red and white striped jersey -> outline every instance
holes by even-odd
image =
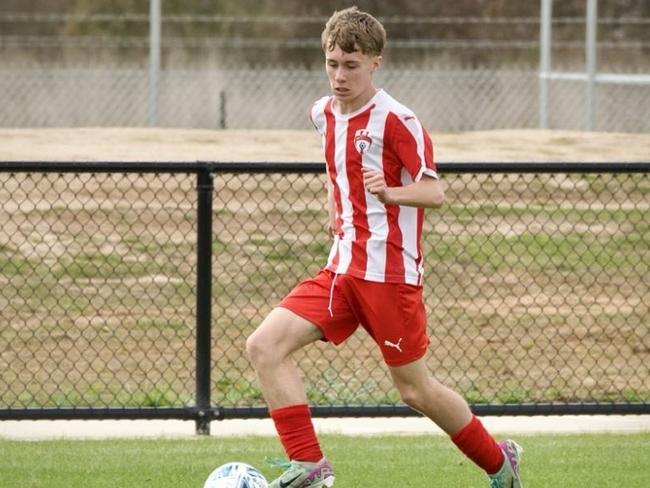
[[[420,243],[424,210],[420,208],[383,204],[373,195],[366,191],[363,182],[362,167],[377,171],[382,171],[388,186],[404,186],[417,181],[425,174],[437,179],[438,175],[434,162],[432,141],[413,112],[398,102],[384,91],[380,89],[365,106],[351,113],[337,114],[332,107],[333,97],[323,97],[315,103],[311,111],[311,120],[322,137],[329,178],[332,184],[337,216],[336,233],[326,268],[338,274],[347,274],[370,281],[422,285],[423,257]]]

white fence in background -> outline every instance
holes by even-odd
[[[314,101],[329,92],[326,76],[321,70],[269,68],[265,69],[163,69],[160,74],[157,114],[158,126],[213,129],[312,129],[306,114]],[[0,79],[0,127],[31,127],[148,126],[150,116],[147,93],[149,80],[147,70],[137,66],[63,67],[6,69]],[[515,69],[391,69],[386,67],[377,73],[377,84],[414,109],[427,128],[433,131],[460,131],[517,128],[537,128],[539,121],[539,79],[537,70],[524,67]],[[647,86],[609,84],[600,86],[594,114],[594,131],[650,132],[650,91]],[[582,130],[583,124],[584,91],[579,83],[569,80],[557,80],[549,85],[549,128]]]
[[[553,0],[542,0],[541,7],[540,42],[540,100],[539,107],[540,119],[539,124],[540,128],[549,128],[550,93],[549,86],[550,81],[574,81],[584,82],[585,91],[584,98],[584,130],[589,131],[594,130],[597,107],[596,92],[596,85],[630,85],[650,88],[650,74],[618,73],[601,73],[597,72],[598,46],[597,32],[598,22],[598,0],[587,0],[585,39],[585,73],[553,71],[551,67],[552,27],[552,10]],[[632,114],[642,115],[637,111],[632,110]],[[646,131],[647,127],[640,130]]]
[[[92,15],[0,13],[0,127],[150,126],[196,128],[310,129],[306,114],[313,101],[329,91],[322,68],[318,34],[325,19],[318,16],[286,17],[163,15],[160,0],[150,0],[150,14],[96,14]],[[408,33],[420,36],[408,39],[393,35],[377,83],[416,111],[428,129],[438,131],[487,130],[509,128],[538,128],[638,132],[650,132],[650,61],[643,53],[650,49],[650,18],[598,18],[596,0],[588,0],[586,17],[552,17],[552,0],[542,0],[541,17],[382,17],[382,21],[397,32],[406,24]],[[124,34],[96,36],[102,30],[67,29],[63,26],[113,24],[129,27]],[[252,52],[269,56],[263,67],[248,60],[239,64],[223,60],[222,55]],[[471,25],[475,39],[453,38],[454,28]],[[583,72],[579,70],[583,51],[587,53]],[[293,21],[300,29],[282,29]],[[292,67],[279,59],[296,59]],[[298,31],[305,34],[292,37],[286,33]],[[584,40],[575,39],[585,28]],[[11,26],[29,26],[12,32]],[[599,40],[596,25],[601,27]]]

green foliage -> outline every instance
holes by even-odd
[[[160,0],[163,17],[163,37],[218,39],[260,40],[254,48],[213,47],[206,49],[187,46],[180,49],[189,61],[205,60],[206,54],[219,54],[221,62],[254,65],[260,63],[279,62],[285,64],[311,66],[319,65],[322,56],[317,43],[325,21],[333,12],[351,5],[337,0],[306,2],[302,0],[266,1],[242,0]],[[536,40],[537,25],[526,22],[513,22],[504,27],[501,23],[478,23],[474,19],[484,17],[537,18],[540,14],[539,2],[457,0],[453,2],[427,2],[420,0],[359,0],[354,3],[362,10],[369,11],[385,23],[389,39],[454,39],[496,41]],[[147,19],[150,2],[138,0],[53,0],[46,2],[34,0],[3,0],[0,12],[17,12],[31,14],[73,15],[64,22],[25,22],[0,24],[0,29],[18,35],[111,37],[125,43],[119,52],[121,59],[138,58],[136,53],[147,49],[131,49],[128,41],[137,38],[142,48],[149,32]],[[488,57],[482,49],[466,49],[450,51],[436,49],[463,63],[482,65],[496,57],[505,62],[537,63],[537,49],[502,49],[491,51]],[[601,2],[599,13],[602,17],[617,18],[650,17],[650,2],[623,0],[615,2]],[[599,27],[599,38],[636,42],[648,40],[647,34],[634,24],[602,23]],[[402,63],[423,63],[431,60],[432,50],[391,48],[389,43],[389,50],[393,49],[391,57]],[[582,0],[554,2],[554,17],[584,18],[586,1]],[[554,36],[558,39],[578,40],[575,24],[554,24]],[[311,39],[311,46],[286,48],[265,41],[271,39]],[[413,18],[469,17],[474,20],[469,22],[412,22]],[[193,21],[169,21],[173,16],[193,16]],[[205,22],[206,17],[223,16],[229,20],[217,22]],[[277,21],[277,16],[301,18],[295,21]]]
[[[255,404],[263,402],[262,392],[257,385],[243,379],[232,379],[225,376],[216,381],[216,394],[213,398],[213,402],[218,403],[236,404],[241,403]]]
[[[474,0],[457,0],[453,2],[426,2],[419,0],[403,0],[399,2],[388,0],[359,0],[352,3],[361,9],[376,12],[378,16],[395,15],[432,16],[537,16],[539,12],[539,2],[514,2],[510,0],[493,0],[489,2],[478,2]],[[347,7],[351,3],[338,0],[324,0],[317,2],[305,2],[301,0],[284,0],[280,3],[276,0],[161,0],[162,7],[166,12],[183,13],[265,15],[327,15],[335,10]],[[45,3],[41,0],[3,0],[0,11],[10,11],[56,13],[64,12],[82,14],[90,13],[135,12],[146,12],[149,7],[149,2],[140,0],[49,0]],[[599,13],[604,16],[650,16],[650,3],[636,0],[620,0],[615,2],[603,2],[599,7]],[[582,16],[585,12],[585,0],[566,0],[554,3],[554,13],[559,16]]]

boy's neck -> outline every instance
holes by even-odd
[[[359,109],[366,105],[375,95],[379,91],[372,84],[370,88],[361,95],[354,100],[349,103],[342,103],[338,100],[335,100],[335,108],[341,115],[345,115],[354,112]]]

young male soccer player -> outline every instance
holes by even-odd
[[[361,324],[377,343],[403,401],[428,417],[445,431],[462,452],[488,474],[491,488],[522,488],[519,476],[519,446],[509,439],[498,444],[471,412],[463,397],[438,382],[430,375],[423,357],[428,347],[422,291],[423,257],[420,242],[424,208],[439,208],[443,202],[444,192],[436,170],[431,140],[413,112],[373,85],[373,73],[380,67],[385,39],[384,27],[373,17],[352,7],[333,14],[322,33],[322,43],[332,95],[318,100],[311,109],[311,120],[323,138],[328,179],[329,228],[334,240],[326,267],[313,278],[298,284],[265,319],[247,341],[247,351],[258,378],[282,444],[290,460],[284,473],[270,484],[270,488],[332,487],[334,483],[334,471],[322,452],[314,430],[304,388],[297,368],[291,357],[293,352],[315,341],[323,339],[339,345]]]

